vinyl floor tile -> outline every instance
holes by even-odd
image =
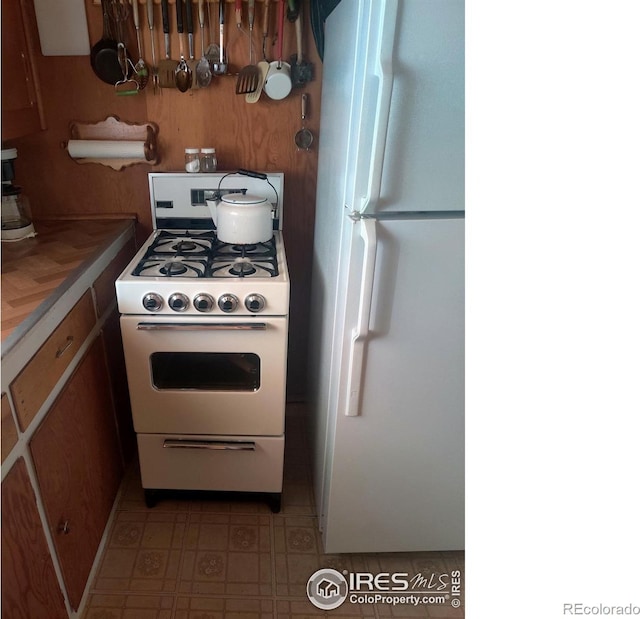
[[[176,606],[175,619],[260,619],[271,619],[275,616],[272,599],[233,599],[198,597],[178,597]]]
[[[84,615],[86,619],[171,619],[173,613],[174,599],[170,596],[155,596],[92,594],[89,599],[88,609]]]

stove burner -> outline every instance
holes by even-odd
[[[207,268],[207,260],[198,258],[186,259],[176,255],[172,261],[166,256],[152,256],[144,256],[131,274],[135,276],[150,277],[185,277],[192,278],[205,277],[205,273]]]
[[[214,260],[231,260],[237,258],[249,258],[254,261],[268,261],[276,257],[276,253],[275,242],[273,237],[269,240],[261,243],[251,244],[230,244],[219,242],[214,246]]]
[[[205,256],[211,251],[215,241],[215,237],[212,232],[204,233],[195,233],[187,230],[183,233],[168,232],[163,230],[156,237],[149,250],[149,255],[164,255],[170,258],[172,255],[189,257],[198,256]]]
[[[192,241],[180,241],[173,246],[174,250],[178,252],[191,251],[195,250],[198,246]]]
[[[229,271],[232,275],[240,277],[244,277],[256,273],[256,268],[249,262],[242,261],[238,261],[231,267]]]
[[[160,269],[160,271],[162,274],[170,276],[181,275],[187,272],[187,267],[183,263],[170,261],[164,264]]]
[[[238,244],[232,246],[232,250],[244,256],[247,253],[253,252],[257,249],[257,245],[255,244],[236,245]]]

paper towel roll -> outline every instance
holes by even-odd
[[[133,159],[148,160],[150,159],[148,147],[144,141],[124,141],[102,140],[69,140],[67,146],[69,155],[73,158],[110,159],[116,158],[119,159]]]

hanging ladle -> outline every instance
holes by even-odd
[[[175,69],[175,82],[176,86],[180,92],[184,92],[188,91],[192,84],[192,73],[185,59],[184,40],[184,27],[182,5],[182,0],[176,0],[177,31],[179,35],[180,53],[181,58]],[[187,0],[185,1],[189,2],[192,0]]]
[[[311,131],[305,126],[308,95],[306,92],[301,95],[301,107],[302,127],[295,135],[294,139],[298,150],[302,150],[309,151],[311,145],[313,141],[314,137]]]

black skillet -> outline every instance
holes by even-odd
[[[118,58],[118,44],[114,37],[110,22],[111,17],[109,9],[111,0],[101,0],[103,19],[103,37],[92,47],[90,57],[91,66],[95,74],[103,81],[109,84],[113,85],[122,80],[123,74]]]

